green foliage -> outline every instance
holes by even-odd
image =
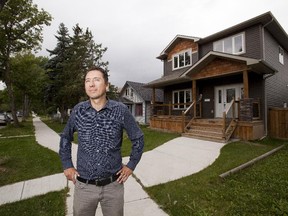
[[[52,18],[45,10],[38,10],[37,5],[33,5],[32,0],[13,0],[7,1],[3,8],[0,11],[0,79],[4,81],[7,87],[11,111],[14,119],[14,124],[18,125],[19,123],[16,117],[15,97],[14,86],[13,71],[11,68],[11,57],[15,55],[20,52],[28,50],[35,50],[40,49],[40,45],[43,39],[42,32],[44,24],[49,26]]]
[[[15,57],[11,58],[11,68],[13,72],[14,87],[16,98],[18,102],[16,105],[17,109],[23,110],[24,115],[28,116],[29,112],[32,110],[38,113],[45,109],[43,102],[44,92],[45,86],[47,82],[48,78],[44,70],[44,66],[48,60],[48,58],[42,57],[37,57],[29,52],[21,54],[17,54]]]
[[[250,167],[243,170],[223,180],[219,179],[219,175],[256,157],[261,155],[275,147],[275,145],[270,145],[249,144],[241,142],[237,142],[228,144],[222,148],[219,158],[211,165],[200,172],[175,181],[147,188],[146,189],[151,197],[170,215],[266,215],[287,215],[288,211],[287,207],[288,177],[287,171],[288,165],[288,150],[287,146],[282,150]]]
[[[57,216],[64,216],[66,212],[65,213],[66,199],[67,189],[56,192],[51,192],[47,194],[16,202],[7,204],[0,206],[0,215],[3,216],[19,215],[24,216],[52,216],[50,215]]]
[[[50,79],[49,85],[47,91],[48,93],[46,99],[47,103],[55,110],[58,108],[64,121],[66,120],[68,108],[73,108],[81,99],[85,98],[84,85],[84,76],[88,68],[95,65],[104,67],[107,71],[108,62],[102,62],[102,55],[106,52],[107,48],[102,48],[102,44],[95,44],[92,33],[88,28],[84,31],[78,24],[73,28],[73,36],[70,36],[68,30],[63,23],[61,23],[56,37],[58,41],[57,46],[52,50],[47,50],[50,52],[51,58],[46,66],[47,72]]]

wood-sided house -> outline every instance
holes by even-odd
[[[146,84],[142,83],[134,82],[130,81],[126,81],[119,95],[119,101],[120,101],[126,105],[129,109],[137,122],[141,124],[149,124],[150,116],[151,118],[151,99],[153,94],[152,89],[146,88],[143,86]],[[163,91],[160,89],[155,92],[155,102],[159,103],[163,103]]]
[[[225,142],[231,137],[247,140],[257,139],[267,135],[267,119],[269,107],[283,107],[283,102],[288,102],[288,59],[287,55],[288,45],[288,35],[270,11],[261,15],[204,38],[177,35],[160,54],[157,58],[163,61],[164,76],[148,83],[146,87],[164,90],[164,104],[158,104],[153,100],[153,115],[150,120],[150,127],[180,132],[190,136],[203,137],[217,139]]]

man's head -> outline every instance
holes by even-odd
[[[106,97],[106,91],[110,90],[109,89],[108,76],[107,72],[103,69],[99,67],[94,67],[90,69],[89,69],[86,74],[85,77],[85,90],[90,99],[99,99],[103,97]]]

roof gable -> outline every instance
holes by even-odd
[[[128,86],[132,88],[144,101],[152,101],[153,90],[149,88],[143,87],[147,84],[135,82],[130,81],[126,81],[126,82],[124,86],[121,91],[120,95],[123,95],[125,90],[126,90]],[[159,102],[163,102],[163,91],[159,89],[156,90],[155,101]]]

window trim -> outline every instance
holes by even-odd
[[[180,92],[184,92],[184,103],[188,103],[190,102],[190,104],[193,100],[192,99],[192,90],[190,89],[180,89],[182,90],[178,90],[172,91],[172,103],[175,104],[175,100],[174,95],[176,92],[178,95],[178,104],[180,100]],[[173,105],[172,108],[174,110],[184,110],[188,108],[190,106],[188,105],[184,105],[183,109],[182,107],[181,109],[180,105]],[[191,101],[187,101],[186,94],[187,90],[190,94],[190,100]]]
[[[177,70],[182,68],[187,67],[192,65],[192,50],[191,48],[189,49],[183,50],[180,52],[176,53],[172,55],[172,70]],[[186,52],[188,52],[190,56],[190,64],[185,65],[186,60],[185,57]],[[184,57],[184,66],[180,66],[180,60],[179,60],[180,58],[179,57],[182,53]],[[177,66],[179,67],[175,67],[175,65],[174,60],[176,56],[177,58]]]
[[[280,45],[278,51],[278,57],[279,55],[278,59],[281,64],[284,65],[284,50]]]
[[[217,52],[229,53],[224,51],[225,50],[225,46],[224,41],[231,38],[232,40],[232,52],[228,54],[238,55],[243,54],[246,52],[245,41],[245,32],[241,32],[241,33],[233,35],[229,37],[223,38],[219,40],[213,42],[213,51],[217,51],[216,48],[216,43],[222,42],[221,43],[221,47],[222,45],[221,51],[219,51]],[[235,52],[235,38],[239,37],[237,36],[241,36],[242,40],[242,49],[244,49],[240,52]]]

